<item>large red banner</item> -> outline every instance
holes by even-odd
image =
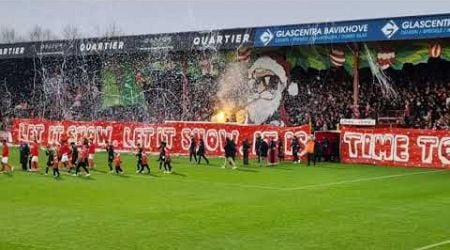
[[[291,146],[292,136],[297,136],[303,151],[310,130],[308,125],[287,128],[265,125],[246,125],[188,122],[170,122],[162,124],[151,124],[132,122],[114,122],[98,121],[90,122],[68,121],[54,121],[39,119],[14,119],[12,132],[13,142],[17,144],[21,141],[31,141],[34,137],[43,145],[60,142],[61,135],[65,134],[77,143],[81,143],[83,138],[93,138],[99,149],[104,148],[107,141],[113,142],[116,149],[127,151],[135,150],[138,143],[143,145],[146,151],[157,152],[159,144],[164,140],[174,154],[187,154],[191,141],[191,136],[204,139],[208,155],[223,156],[226,137],[233,138],[239,148],[239,152],[242,153],[242,141],[247,138],[252,146],[251,155],[255,155],[254,143],[259,134],[264,138],[274,137],[276,141],[283,140],[286,156],[292,156]]]
[[[413,166],[433,168],[450,168],[450,130],[444,130],[401,129],[381,128],[373,129],[365,128],[344,127],[341,131],[341,146],[342,162],[347,163],[363,163],[381,165],[404,166]]]

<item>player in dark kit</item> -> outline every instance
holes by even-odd
[[[107,144],[106,150],[108,155],[108,166],[111,174],[114,170],[113,169],[113,161],[115,156],[114,152],[114,148],[112,142],[109,142],[109,144],[107,140],[106,144]]]
[[[269,143],[268,145],[267,141],[262,139],[261,142],[260,151],[260,155],[261,161],[259,162],[261,167],[262,163],[263,163],[267,164],[267,160],[269,148]]]
[[[54,178],[58,178],[60,177],[59,168],[59,164],[58,159],[59,157],[55,154],[54,156],[52,170],[53,168],[53,176]]]
[[[268,163],[268,165],[275,165],[277,164],[276,160],[277,161],[276,157],[277,153],[276,143],[273,137],[271,139],[270,137],[269,146]]]
[[[71,162],[70,167],[68,173],[70,174],[72,170],[76,168],[79,152],[77,146],[76,147],[75,142],[71,142],[70,144],[72,149],[71,158]]]
[[[225,161],[223,165],[222,164],[222,168],[226,168],[227,164],[227,163],[234,169],[236,169],[235,161],[234,161],[236,153],[236,145],[233,140],[227,137],[226,139],[226,143],[224,148],[225,154]]]
[[[284,161],[284,146],[282,141],[281,138],[278,142],[278,157],[280,162]]]
[[[22,170],[26,171],[28,168],[28,163],[29,159],[30,149],[28,145],[24,140],[20,145],[20,162],[22,166]]]
[[[164,147],[165,154],[164,159],[164,166],[165,172],[163,173],[171,174],[172,172],[171,158],[170,151],[167,147]]]
[[[200,137],[198,150],[197,152],[198,160],[198,164],[200,164],[202,158],[202,156],[208,165],[209,165],[209,160],[206,158],[205,153],[206,149],[205,148],[205,144],[203,139],[201,138]]]
[[[142,159],[142,158],[144,151],[143,146],[142,148],[140,144],[137,144],[138,149],[136,154],[137,160],[136,166],[137,168],[136,173],[139,173],[142,167],[141,163]]]
[[[45,171],[45,175],[48,175],[49,168],[52,167],[53,167],[54,163],[55,156],[57,157],[56,151],[55,150],[53,146],[48,145],[46,150],[45,153],[48,158],[47,159],[47,165]],[[57,159],[56,157],[56,160],[58,163]]]
[[[166,143],[164,141],[162,142],[161,143],[159,147],[160,152],[158,162],[159,160],[159,168],[161,171],[164,164],[165,158],[165,154],[166,150],[165,152]]]
[[[263,141],[260,135],[258,135],[256,139],[255,146],[255,150],[257,157],[257,162],[260,163],[261,161],[261,153],[262,141]]]
[[[82,145],[89,146],[89,142],[88,138],[84,137],[83,140]]]
[[[298,138],[295,135],[292,140],[292,143],[291,148],[292,146],[293,162],[296,163],[300,163],[299,157],[298,155],[300,148],[300,146]]]
[[[248,165],[249,163],[249,156],[250,144],[248,140],[246,139],[244,139],[243,144],[243,163],[244,165]]]
[[[150,174],[150,169],[148,163],[148,158],[147,154],[144,153],[142,156],[141,161],[141,167],[138,173],[142,173],[144,169],[147,169],[148,170],[147,174]]]
[[[196,163],[197,163],[196,150],[197,144],[195,139],[193,135],[191,138],[191,141],[189,149],[189,158],[190,162],[192,162],[192,158],[194,158],[195,162]]]

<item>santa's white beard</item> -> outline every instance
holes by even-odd
[[[270,93],[262,93],[259,98],[250,103],[246,108],[248,114],[249,122],[255,124],[261,124],[266,122],[278,109],[280,105],[281,99],[282,98],[281,91],[278,90],[273,93],[273,99],[269,100],[261,98],[261,96],[264,96]]]

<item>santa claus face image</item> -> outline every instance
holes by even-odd
[[[249,85],[252,89],[251,94],[247,97],[248,103],[245,108],[247,115],[246,123],[255,124],[272,123],[271,118],[275,115],[279,108],[282,100],[282,95],[287,83],[287,74],[285,68],[280,63],[268,56],[264,56],[257,59],[249,70]]]

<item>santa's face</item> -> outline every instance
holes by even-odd
[[[253,72],[251,81],[250,82],[253,86],[253,91],[258,94],[261,94],[266,92],[272,94],[277,90],[280,84],[280,80],[271,70],[265,69],[257,69]],[[270,96],[265,97],[269,99],[270,99]]]
[[[268,69],[263,69],[257,68],[251,75],[249,83],[252,87],[252,93],[249,97],[249,103],[246,107],[247,112],[250,119],[252,123],[259,124],[266,122],[268,118],[274,114],[277,111],[281,101],[283,88],[284,88],[278,76],[272,71]]]

